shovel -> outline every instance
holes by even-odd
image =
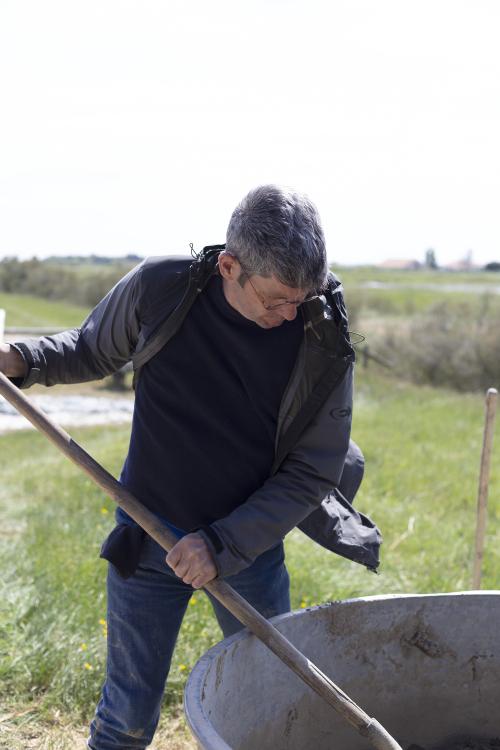
[[[370,717],[326,675],[297,649],[267,620],[223,580],[217,578],[204,585],[205,589],[228,609],[235,617],[253,633],[282,661],[342,716],[378,750],[403,750],[400,746],[376,719]],[[178,541],[177,537],[110,474],[102,467],[60,427],[54,423],[37,407],[28,400],[24,395],[4,374],[0,372],[0,393],[24,416],[78,466],[164,549],[168,552]]]

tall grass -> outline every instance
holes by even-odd
[[[128,262],[124,259],[102,263],[91,263],[77,266],[70,262],[42,261],[35,258],[23,261],[12,258],[6,258],[0,261],[0,291],[18,294],[36,295],[48,299],[65,300],[85,306],[94,306],[135,263],[131,258]]]
[[[404,326],[393,326],[378,343],[379,351],[392,362],[400,376],[418,383],[452,387],[459,391],[484,390],[491,386],[500,388],[500,330],[496,308],[492,309],[487,303],[480,309],[464,303],[459,311],[445,302],[431,308],[426,314],[417,317]]]
[[[27,432],[0,437],[2,459],[0,561],[2,568],[0,599],[0,694],[3,705],[36,700],[42,713],[55,707],[74,716],[88,718],[97,699],[103,676],[105,652],[105,563],[98,558],[100,543],[113,525],[113,504],[37,433]],[[380,576],[320,549],[296,530],[286,540],[288,566],[291,574],[293,608],[333,599],[380,593],[453,591],[470,587],[476,490],[483,417],[482,397],[389,382],[373,374],[359,377],[353,434],[365,451],[368,470],[356,504],[376,519],[385,536]],[[171,672],[166,702],[178,704],[185,679],[196,659],[221,637],[204,594],[197,593],[188,609]],[[500,579],[500,438],[496,439],[484,573],[484,588],[496,588]],[[126,449],[129,430],[115,427],[75,431],[75,437],[111,471],[117,474]]]
[[[486,306],[492,314],[498,315],[500,311],[500,273],[490,272],[449,272],[438,270],[399,271],[374,267],[334,267],[334,271],[343,282],[345,296],[350,313],[362,319],[363,324],[370,324],[370,319],[375,315],[378,320],[390,317],[389,326],[393,324],[393,319],[406,319],[427,313],[438,304],[446,303],[450,310],[459,313],[464,306],[474,315],[481,314]]]

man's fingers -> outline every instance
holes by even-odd
[[[191,585],[193,585],[194,580],[199,578],[204,580],[206,576],[206,571],[199,566],[192,565],[185,571],[181,577],[184,583]]]
[[[199,567],[195,558],[194,561],[192,556],[185,555],[183,556],[181,551],[176,551],[174,547],[165,559],[167,563],[179,578],[181,578],[184,582],[189,584],[194,575],[198,574],[200,565]],[[171,554],[175,551],[174,555]]]
[[[211,578],[206,576],[206,572],[198,570],[200,568],[194,568],[184,563],[180,563],[174,568],[172,568],[177,576],[182,579],[183,582],[196,588],[202,587]],[[195,586],[195,581],[199,582]]]
[[[176,563],[167,556],[166,560],[169,565],[178,577],[183,579],[189,570],[191,566],[189,561],[184,559],[181,556]]]
[[[216,577],[217,571],[214,561],[205,543],[200,537],[195,534],[191,534],[182,538],[172,549],[166,556],[166,562],[183,582],[196,588],[200,588],[208,582]]]
[[[204,577],[199,576],[194,579],[191,583],[192,588],[197,589],[201,588],[205,585],[206,581],[202,578]]]
[[[177,566],[181,559],[182,554],[179,548],[177,543],[168,553],[166,557],[166,562],[171,568],[175,568]]]
[[[180,578],[186,583],[191,583],[188,579],[192,570],[192,566],[187,561],[181,561],[174,569],[175,574]]]
[[[217,574],[210,574],[204,573],[195,577],[191,582],[191,586],[196,589],[202,588],[207,583],[215,578]]]

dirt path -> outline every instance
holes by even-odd
[[[51,721],[40,721],[33,709],[23,710],[0,713],[0,748],[7,750],[86,750],[86,739],[88,731],[86,726],[75,726],[56,713]],[[162,719],[153,743],[150,750],[196,750],[196,744],[188,730],[182,713],[178,712],[172,716]]]

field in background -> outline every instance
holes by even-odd
[[[343,282],[347,304],[350,311],[366,333],[376,335],[385,327],[391,327],[396,323],[401,324],[405,321],[427,312],[438,305],[445,305],[451,310],[460,311],[464,306],[472,317],[483,314],[500,315],[500,274],[495,272],[449,272],[438,270],[399,271],[372,267],[333,267],[334,272]]]
[[[357,313],[361,307],[367,320],[374,313],[402,317],[425,311],[437,303],[445,302],[458,306],[464,303],[480,308],[486,296],[496,310],[500,311],[500,273],[490,272],[449,272],[438,270],[399,271],[370,267],[332,267],[343,283],[347,300]],[[79,324],[89,311],[90,306],[76,306],[64,301],[46,300],[30,295],[19,295],[0,291],[0,306],[7,310],[8,326],[39,325],[75,326]],[[95,272],[95,266],[87,264],[73,265],[67,266],[83,281],[87,280],[89,274]],[[122,264],[112,268],[114,273],[125,273],[129,266]],[[56,275],[59,267],[53,266],[53,271]],[[111,270],[105,265],[103,274]],[[61,264],[63,270],[67,267]]]
[[[461,285],[486,284],[492,286],[500,286],[500,273],[491,271],[449,271],[438,269],[399,270],[373,266],[343,266],[332,264],[332,270],[347,284],[361,284],[374,281],[381,283],[390,282],[403,286],[407,284],[437,284],[441,286],[452,285]]]
[[[58,328],[79,326],[89,312],[87,307],[75,305],[65,302],[49,300],[30,295],[4,293],[0,292],[0,307],[6,311],[5,326],[28,327],[35,327],[52,326]]]
[[[102,681],[105,639],[104,563],[97,558],[101,541],[113,524],[113,506],[39,435],[27,432],[0,436],[3,481],[0,487],[0,670],[0,746],[14,750],[66,750],[84,747],[85,725],[93,709]],[[366,477],[356,503],[360,509],[373,516],[384,532],[381,573],[377,576],[318,547],[299,532],[292,532],[286,542],[294,609],[333,599],[382,593],[454,591],[470,587],[477,480],[483,421],[483,392],[462,394],[447,389],[412,385],[371,363],[368,371],[358,366],[353,435],[363,448],[367,462]],[[388,334],[404,334],[431,312],[435,319],[444,318],[446,341],[454,345],[450,326],[454,317],[481,324],[498,320],[500,309],[500,273],[405,272],[370,268],[337,268],[343,283],[354,330],[365,334],[371,352],[383,346]],[[179,713],[183,684],[195,660],[220,637],[204,594],[195,594],[190,605],[172,669],[164,714],[166,718],[156,746],[182,750],[195,747],[186,735]],[[7,309],[7,326],[37,326],[72,327],[81,323],[90,308],[26,295],[0,293],[0,307]],[[497,588],[500,577],[500,429],[497,425],[484,572],[484,588]],[[113,427],[75,431],[75,437],[116,475],[127,447],[128,428]],[[89,268],[85,264],[74,269],[88,283]],[[77,390],[79,386],[58,386],[50,392]],[[81,389],[104,387],[102,382]]]
[[[3,574],[0,583],[0,701],[7,716],[8,748],[17,748],[12,739],[26,731],[45,732],[41,719],[78,722],[86,720],[92,712],[103,676],[105,635],[104,563],[98,558],[100,543],[113,524],[113,504],[38,434],[22,433],[0,437],[2,461],[0,559]],[[366,475],[356,506],[376,519],[384,534],[381,574],[377,575],[321,549],[297,531],[287,537],[287,558],[292,580],[292,607],[299,608],[334,599],[382,593],[455,591],[470,587],[477,480],[483,421],[483,396],[461,395],[448,391],[402,384],[374,371],[358,371],[354,436],[363,448],[367,461]],[[199,592],[192,598],[171,672],[166,711],[178,711],[183,684],[196,659],[220,637],[205,596]],[[496,588],[500,577],[500,437],[496,440],[492,461],[493,471],[484,574],[484,588]],[[102,463],[117,475],[126,449],[129,430],[121,428],[75,430],[75,437]],[[189,746],[184,739],[178,748]]]

